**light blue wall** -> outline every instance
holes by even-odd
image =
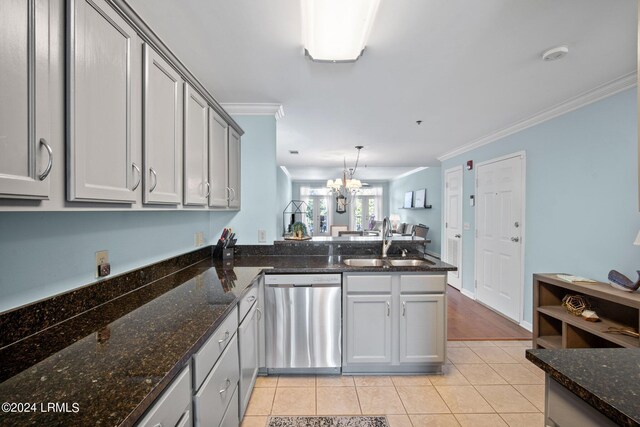
[[[392,214],[398,214],[403,222],[414,224],[422,223],[429,227],[428,238],[433,241],[427,245],[427,251],[438,256],[441,254],[441,219],[442,205],[441,200],[442,194],[441,190],[442,184],[441,167],[431,167],[400,178],[393,180],[389,183],[389,212]],[[432,209],[420,210],[399,209],[404,205],[404,196],[406,192],[418,190],[424,188],[427,190],[427,204],[432,205]]]
[[[266,230],[268,243],[276,238],[277,221],[274,212],[279,208],[276,201],[275,117],[236,117],[237,121],[245,131],[242,140],[242,208],[241,212],[177,211],[153,212],[40,212],[0,213],[0,312],[94,282],[95,251],[108,249],[112,268],[112,276],[195,249],[194,234],[200,230],[205,233],[206,244],[214,244],[224,227],[232,226],[241,244],[256,244],[258,228]]]
[[[272,244],[278,235],[277,226],[277,221],[274,215],[278,207],[277,192],[276,147],[276,121],[274,116],[238,116],[233,117],[245,132],[242,138],[242,163],[241,178],[242,182],[241,205],[241,212],[232,218],[228,224],[214,215],[212,215],[212,232],[220,231],[227,225],[233,228],[238,237],[238,244],[258,244],[258,228],[266,231],[266,244]]]
[[[15,307],[81,286],[95,281],[95,251],[108,249],[112,271],[112,276],[154,262],[195,249],[194,234],[199,231],[204,231],[207,243],[212,238],[209,229],[210,212],[176,212],[36,212],[0,213],[0,312]]]
[[[276,211],[276,216],[277,238],[280,238],[283,234],[283,212],[292,198],[292,182],[288,175],[283,171],[281,167],[277,167],[276,171],[277,173],[277,190],[276,194],[277,198]]]
[[[540,272],[565,272],[606,281],[609,270],[616,269],[637,280],[636,268],[640,268],[640,248],[631,245],[640,228],[640,216],[638,209],[637,97],[635,88],[618,94],[446,161],[442,165],[442,170],[473,160],[477,163],[522,150],[526,151],[526,214],[524,320],[532,322],[532,274]],[[463,288],[474,292],[474,209],[467,203],[469,195],[473,194],[475,170],[464,172],[464,222],[470,223],[471,229],[464,232],[463,255]]]

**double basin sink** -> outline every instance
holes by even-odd
[[[356,267],[379,267],[383,268],[394,267],[419,267],[429,265],[434,265],[436,264],[425,259],[404,259],[382,258],[352,258],[350,259],[346,259],[342,262],[347,266]]]

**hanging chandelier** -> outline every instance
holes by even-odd
[[[354,196],[362,187],[361,181],[353,178],[356,172],[358,165],[360,153],[363,146],[356,146],[357,152],[356,162],[353,168],[347,169],[346,163],[346,159],[344,159],[344,163],[343,176],[334,180],[329,179],[326,185],[336,197],[336,213],[345,213],[347,205],[352,202]]]

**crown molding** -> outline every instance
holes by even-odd
[[[282,104],[270,103],[223,103],[222,106],[230,115],[247,115],[270,116],[274,116],[278,120],[284,118],[284,110]]]
[[[633,87],[637,85],[637,72],[633,72],[585,92],[539,112],[528,118],[515,123],[449,152],[437,158],[441,162],[496,141],[508,136],[570,112],[625,90]]]
[[[400,179],[429,168],[430,167],[418,167],[414,169],[413,169],[396,176],[389,180],[390,181],[394,181]]]
[[[292,180],[291,174],[290,173],[286,167],[287,166],[280,166],[281,169],[290,180]]]

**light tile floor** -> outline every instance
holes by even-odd
[[[264,427],[270,415],[387,415],[392,427],[469,426],[480,427],[484,426],[539,427],[543,425],[544,397],[544,373],[524,358],[525,349],[531,348],[531,341],[449,341],[448,346],[448,359],[443,376],[283,376],[258,377],[242,427]]]

